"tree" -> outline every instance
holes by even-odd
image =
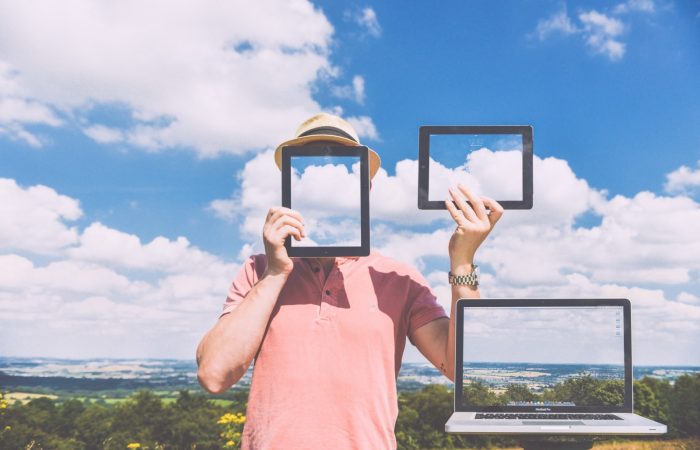
[[[578,406],[620,406],[624,404],[624,382],[616,380],[599,380],[593,377],[589,374],[585,374],[580,376],[569,378],[547,390],[542,395],[542,399],[546,401],[569,401]]]
[[[643,382],[644,380],[634,383],[633,389],[634,393],[634,412],[653,420],[661,422],[665,424],[668,423],[668,410],[662,406],[654,391],[649,384]]]
[[[76,432],[76,425],[75,423],[78,417],[82,414],[85,409],[85,405],[82,401],[75,399],[70,399],[63,402],[58,409],[58,412],[56,420],[56,433],[60,436],[67,438],[75,437]]]
[[[192,394],[188,391],[181,390],[176,401],[167,407],[168,426],[164,442],[167,448],[187,449],[196,447],[198,450],[219,449],[221,440],[219,436],[220,428],[217,423],[218,418],[227,411],[222,407],[216,406],[203,394]]]
[[[75,434],[78,439],[83,442],[88,450],[95,450],[104,448],[104,443],[109,435],[114,409],[99,403],[93,403],[86,406],[79,416],[74,420],[75,428]]]
[[[502,395],[504,403],[513,402],[517,402],[534,401],[538,399],[538,397],[535,393],[531,392],[527,385],[523,384],[510,384],[507,388],[505,393]]]
[[[477,381],[473,381],[470,383],[463,385],[463,403],[476,406],[484,406],[500,404],[501,400],[493,393],[489,391],[488,387],[482,383]]]
[[[162,443],[165,439],[168,425],[162,402],[153,392],[146,390],[141,390],[117,406],[111,426],[110,435],[106,442],[106,448],[125,448],[129,443],[136,442],[153,447],[157,443]]]
[[[684,375],[677,378],[674,384],[671,405],[671,420],[682,436],[700,436],[700,374]]]

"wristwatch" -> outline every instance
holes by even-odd
[[[479,283],[478,279],[479,271],[478,266],[472,263],[472,272],[468,274],[464,275],[455,275],[451,273],[453,272],[448,272],[448,281],[450,285],[465,285],[477,287]]]

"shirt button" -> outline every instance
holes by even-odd
[[[320,268],[316,267],[312,269],[314,270],[313,271],[317,273],[320,271]]]
[[[326,290],[325,293],[328,297],[329,296],[331,295],[331,291],[330,290]]]

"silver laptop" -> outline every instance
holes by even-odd
[[[461,299],[457,304],[454,413],[444,427],[447,432],[477,434],[505,433],[522,434],[532,433],[555,434],[662,434],[667,432],[666,425],[633,414],[630,303],[627,299],[570,299],[548,300],[522,299]]]

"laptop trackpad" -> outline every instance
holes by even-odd
[[[546,426],[551,426],[561,428],[568,428],[575,425],[586,425],[581,421],[565,421],[561,420],[557,421],[547,421],[527,420],[523,420],[523,424],[527,425]]]

